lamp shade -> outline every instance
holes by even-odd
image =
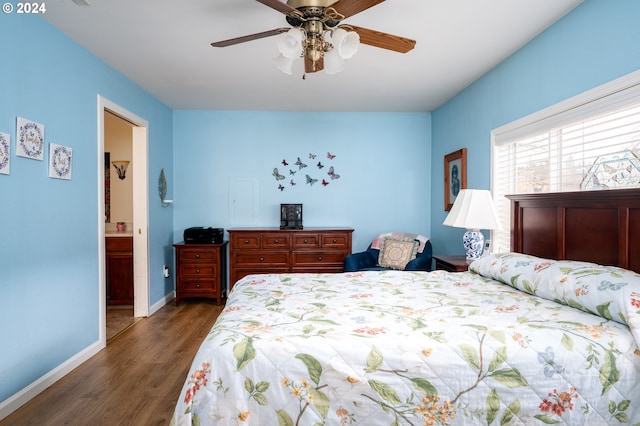
[[[492,230],[498,230],[502,229],[500,222],[499,222],[490,191],[486,190],[462,189],[457,196],[451,210],[442,225],[477,230],[483,229]]]
[[[344,67],[346,60],[340,57],[336,49],[334,48],[327,52],[324,56],[324,62],[325,72],[328,74],[335,74],[341,71]]]
[[[344,59],[349,59],[354,56],[357,51],[360,41],[360,37],[358,33],[354,31],[347,31],[341,28],[338,28],[332,31],[331,38],[335,49],[337,49],[339,56]]]
[[[287,74],[291,75],[294,62],[294,60],[289,58],[288,58],[282,54],[279,54],[274,60],[276,67],[286,74]]]
[[[293,28],[288,31],[284,33],[279,36],[278,45],[278,49],[283,56],[289,59],[295,59],[300,57],[302,53],[302,41],[304,36],[303,31],[298,28]]]

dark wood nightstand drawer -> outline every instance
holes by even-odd
[[[216,253],[210,250],[205,250],[198,248],[185,248],[180,251],[180,260],[183,262],[197,262],[216,263]]]
[[[435,270],[443,270],[451,272],[464,272],[468,270],[468,267],[471,262],[466,260],[466,256],[433,256],[435,263]]]
[[[207,280],[207,279],[194,280],[188,279],[182,280],[182,290],[186,292],[195,290],[199,291],[204,290],[215,290],[215,281],[212,279]]]
[[[196,276],[206,278],[211,278],[215,277],[216,272],[216,268],[215,264],[195,265],[188,265],[182,264],[180,267],[180,272],[183,276],[188,277]]]

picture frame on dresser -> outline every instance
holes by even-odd
[[[467,158],[466,157],[466,147],[446,155],[445,154],[444,161],[444,207],[445,211],[450,211],[460,190],[467,188],[466,169]]]

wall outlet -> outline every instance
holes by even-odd
[[[169,278],[170,276],[170,270],[168,266],[164,265],[163,266],[163,275],[165,278]]]

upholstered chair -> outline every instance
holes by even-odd
[[[428,238],[419,234],[397,233],[387,233],[377,236],[364,252],[350,254],[346,256],[344,270],[348,272],[379,270],[389,270],[393,269],[409,271],[432,271],[432,246]]]

